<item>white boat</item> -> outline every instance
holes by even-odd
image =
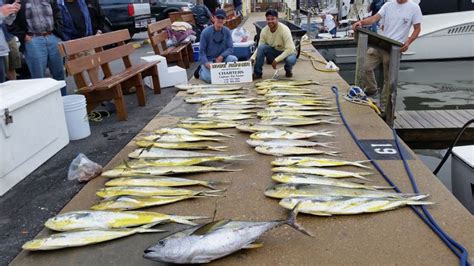
[[[406,61],[434,60],[457,59],[470,59],[474,58],[474,11],[465,11],[461,12],[457,12],[427,15],[423,16],[423,21],[421,25],[421,32],[418,38],[410,45],[409,50],[404,53],[401,60]],[[320,52],[327,58],[334,61],[339,64],[344,63],[355,63],[356,57],[356,48],[338,48]]]

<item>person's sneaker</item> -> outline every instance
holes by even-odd
[[[252,76],[253,80],[261,79],[262,77],[262,75],[253,74]]]
[[[198,66],[195,72],[194,73],[194,77],[197,79],[199,79],[200,75],[199,74],[201,66]]]
[[[287,70],[285,76],[288,78],[294,77],[293,76],[292,72],[289,72]]]

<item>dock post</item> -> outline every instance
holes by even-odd
[[[362,32],[358,31],[357,34],[357,51],[356,68],[355,85],[361,87],[363,86],[365,78],[365,61],[368,45],[368,35]]]
[[[395,116],[395,110],[397,93],[398,77],[400,62],[401,53],[400,50],[401,47],[392,44],[390,54],[390,60],[388,74],[389,75],[388,79],[389,83],[387,87],[390,89],[390,94],[385,111],[386,117],[386,123],[391,127],[393,127]]]

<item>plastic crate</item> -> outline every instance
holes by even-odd
[[[233,42],[234,51],[233,55],[235,55],[239,60],[240,61],[244,61],[249,60],[251,56],[255,50],[255,42],[253,41],[246,41],[248,42],[234,43]]]

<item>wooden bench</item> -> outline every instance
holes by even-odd
[[[171,12],[168,14],[172,24],[173,22],[177,21],[181,21],[186,22],[192,25],[194,25],[196,24],[194,16],[192,12],[190,11],[183,11],[179,12]]]
[[[240,24],[242,20],[242,16],[240,15],[236,16],[234,8],[235,7],[231,4],[226,4],[224,8],[225,13],[226,11],[227,20],[225,24],[225,26],[232,30],[233,29],[237,28]]]
[[[166,41],[169,37],[166,29],[171,26],[171,22],[170,17],[166,19],[162,20],[148,25],[148,34],[151,44],[156,55],[160,55],[166,57],[168,63],[177,62],[177,65],[186,69],[190,67],[190,62],[194,62],[193,57],[193,51],[191,42],[185,43],[175,46],[167,47]]]
[[[73,75],[79,92],[85,96],[87,101],[87,109],[89,113],[104,101],[114,100],[116,108],[117,116],[118,120],[127,120],[127,115],[122,90],[127,90],[135,86],[139,106],[145,106],[145,94],[144,90],[143,77],[152,76],[154,93],[160,93],[158,71],[156,66],[157,62],[152,62],[133,66],[129,57],[135,50],[132,43],[125,43],[130,37],[129,30],[121,30],[83,38],[60,43],[58,46],[62,56],[67,57],[65,65],[69,74]],[[113,73],[109,63],[121,59],[125,68],[121,71]],[[101,69],[102,75],[100,73],[99,69]],[[104,48],[112,46],[112,48]]]

